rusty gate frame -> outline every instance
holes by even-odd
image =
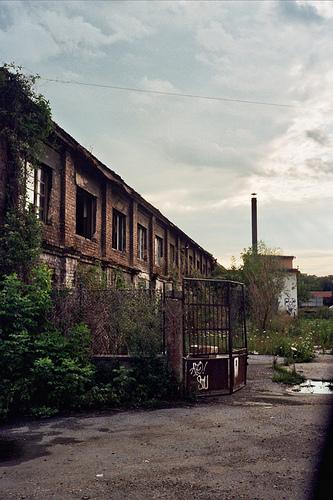
[[[231,394],[245,386],[247,377],[247,340],[245,306],[245,284],[236,281],[198,278],[184,278],[182,289],[183,329],[183,357],[184,385],[186,393],[193,392],[200,396],[209,395]],[[204,293],[198,303],[198,298],[193,291],[198,290],[199,286]],[[214,346],[207,343],[213,337]]]

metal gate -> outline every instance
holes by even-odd
[[[247,364],[247,344],[245,314],[245,305],[244,284],[236,282],[223,280],[184,278],[183,283],[183,309],[184,361],[184,377],[186,390],[202,395],[214,395],[234,392],[246,384]]]

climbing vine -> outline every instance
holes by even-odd
[[[50,106],[45,97],[33,90],[38,76],[22,74],[22,68],[11,65],[0,66],[0,148],[6,167],[6,195],[3,219],[0,230],[0,276],[7,275],[14,271],[23,277],[34,263],[39,254],[41,239],[41,228],[33,208],[27,206],[25,191],[25,166],[28,161],[32,166],[36,166],[42,150],[43,141],[49,136],[52,130],[52,120]]]

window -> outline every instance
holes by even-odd
[[[91,240],[96,231],[96,197],[92,195],[83,189],[77,186],[76,201],[76,233],[79,235]]]
[[[139,224],[138,225],[138,255],[137,253],[138,259],[144,260],[147,260],[147,229]]]
[[[163,249],[163,240],[161,237],[157,236],[155,236],[155,263],[157,266],[161,266],[164,254]]]
[[[175,246],[172,244],[170,244],[170,263],[175,264],[176,264],[176,257]]]
[[[52,173],[51,169],[43,165],[34,168],[31,164],[27,163],[26,166],[26,197],[27,203],[32,205],[35,207],[38,218],[43,222],[47,222],[49,202],[52,177]]]
[[[181,250],[181,256],[180,254],[181,262],[181,270],[184,271],[185,267],[185,259],[184,250]]]
[[[112,228],[112,248],[119,251],[126,252],[126,215],[123,214],[115,209],[113,209]]]
[[[206,275],[206,266],[207,265],[203,264],[203,275]]]
[[[190,254],[189,259],[189,271],[191,272],[193,269],[193,258]]]
[[[197,270],[201,271],[200,270],[200,266],[201,268],[200,264],[200,260],[198,258],[197,263]]]

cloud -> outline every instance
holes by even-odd
[[[315,10],[319,16],[320,16],[325,19],[332,19],[333,17],[333,4],[331,1],[323,0],[296,0],[296,3],[300,6],[304,8],[309,8],[309,7]]]
[[[50,100],[57,120],[66,129],[121,175],[129,184],[142,193],[177,224],[227,264],[226,258],[250,244],[250,192],[258,192],[260,203],[260,236],[273,246],[280,246],[289,253],[305,253],[301,265],[316,263],[320,269],[319,258],[311,260],[306,252],[314,250],[311,242],[315,237],[325,252],[333,237],[326,213],[333,189],[332,154],[333,112],[332,98],[333,74],[330,55],[333,51],[333,2],[300,1],[294,2],[103,2],[2,2],[0,9],[0,52],[2,57],[28,66],[42,75],[155,90],[191,93],[290,104],[292,107],[271,107],[123,92],[109,89],[44,83],[42,89]]]
[[[53,39],[45,28],[28,20],[20,19],[17,22],[6,29],[0,30],[0,55],[4,62],[13,61],[23,63],[38,63],[46,58],[50,58],[60,55],[60,50],[58,45]]]
[[[319,13],[319,11],[314,5],[309,2],[298,2],[294,0],[289,0],[287,1],[277,2],[279,10],[287,20],[291,22],[312,23],[317,23],[322,22],[323,19]]]
[[[115,42],[117,39],[117,34],[109,35],[105,34],[101,30],[84,20],[81,16],[67,17],[64,11],[61,13],[53,11],[45,11],[39,14],[39,23],[43,26],[53,39],[58,46],[61,52],[68,52],[74,54],[78,52],[82,55],[100,55],[103,47]]]
[[[331,140],[326,132],[322,130],[316,129],[312,129],[314,130],[307,130],[306,132],[306,136],[312,139],[317,143],[323,146],[325,146],[329,145]]]
[[[33,2],[4,2],[3,7],[0,33],[1,49],[4,56],[20,61],[40,62],[64,54],[79,57],[97,57],[105,55],[108,47],[121,43],[128,43],[150,35],[154,32],[153,28],[128,12],[104,10],[110,6],[102,2],[99,3],[100,10],[107,13],[104,19],[96,19],[96,25],[92,23],[90,12],[94,6],[88,2]],[[76,4],[81,14],[79,15],[72,12]]]

